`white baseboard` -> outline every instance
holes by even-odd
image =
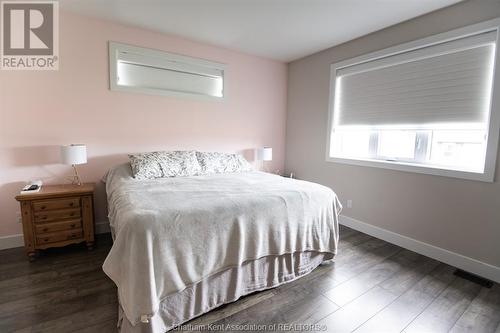
[[[496,282],[500,284],[500,267],[494,266],[469,257],[423,242],[417,240],[388,230],[377,227],[343,215],[340,215],[340,224],[383,240],[442,262]]]
[[[340,224],[341,224],[364,233],[421,254],[448,264],[491,280],[500,283],[500,267],[494,266],[466,256],[423,242],[360,221],[343,215],[340,215]],[[0,250],[24,246],[23,234],[12,235],[0,237]],[[95,224],[95,230],[96,234],[109,233],[110,231],[109,221],[100,221]]]
[[[22,234],[15,234],[17,235],[12,235],[0,237],[0,250],[12,248],[20,247],[24,246],[24,239]],[[97,234],[110,233],[110,228],[109,223],[110,222],[106,221],[95,222],[95,233]]]
[[[22,234],[15,234],[17,235],[12,235],[0,237],[0,250],[2,250],[12,248],[20,247],[24,246],[24,239]]]

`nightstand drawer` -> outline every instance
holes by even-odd
[[[40,236],[40,234],[55,232],[55,231],[72,230],[81,228],[82,224],[81,225],[81,220],[77,219],[79,220],[73,220],[61,222],[55,222],[43,224],[39,224],[35,225],[35,230],[36,234]]]
[[[79,239],[83,237],[83,234],[82,229],[75,229],[77,230],[61,231],[54,233],[50,233],[42,235],[37,235],[36,240],[37,245],[41,245],[69,240]]]
[[[57,199],[42,201],[37,201],[32,203],[33,210],[36,212],[40,211],[55,210],[63,209],[76,208],[80,207],[80,198],[69,198],[67,199]]]
[[[35,223],[43,223],[51,221],[58,221],[68,219],[72,219],[79,218],[81,215],[80,208],[75,208],[71,209],[57,210],[38,212],[34,212],[34,219]]]

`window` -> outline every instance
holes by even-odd
[[[494,20],[392,48],[331,65],[330,117],[327,156],[328,161],[378,167],[487,181],[493,181],[498,141],[499,117],[495,107],[494,81],[498,21]]]
[[[225,65],[200,59],[168,53],[160,51],[126,45],[113,42],[109,42],[110,70],[110,90],[127,91],[164,95],[176,95],[207,98],[221,99],[225,97],[225,84],[224,79]]]

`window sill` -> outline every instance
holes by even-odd
[[[487,182],[494,182],[494,172],[489,173],[487,172],[481,173],[468,171],[449,169],[444,169],[431,166],[420,165],[397,161],[392,161],[364,159],[355,159],[339,157],[333,157],[327,156],[325,161],[360,166],[373,167],[408,172],[433,175],[472,180]]]

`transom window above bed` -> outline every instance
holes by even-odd
[[[326,160],[336,162],[487,181],[493,181],[498,141],[499,126],[498,97],[494,90],[496,51],[499,21],[495,20],[402,45],[331,65],[330,118]]]
[[[226,98],[225,65],[207,60],[196,58],[113,42],[109,42],[110,84],[110,89],[117,91],[134,92],[161,95],[168,95],[220,100]]]

